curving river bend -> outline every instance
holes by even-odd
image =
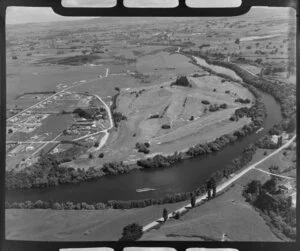
[[[61,202],[67,201],[92,203],[93,202],[106,202],[109,200],[132,200],[148,198],[156,198],[163,197],[170,193],[183,192],[188,192],[193,190],[200,186],[214,172],[220,169],[231,162],[231,160],[239,156],[247,145],[266,134],[271,127],[282,120],[281,110],[280,106],[271,95],[258,90],[261,95],[267,111],[267,116],[263,125],[263,130],[256,134],[249,135],[232,145],[229,145],[219,152],[206,156],[197,157],[192,159],[186,159],[176,164],[171,168],[152,170],[137,170],[125,175],[103,177],[94,182],[86,182],[75,185],[63,185],[55,187],[36,189],[29,189],[18,191],[6,191],[6,198],[7,202],[32,200],[33,201],[40,200],[51,200]],[[198,64],[208,67],[217,72],[227,74],[235,78],[240,79],[232,70],[222,67],[207,64],[205,60],[200,58],[196,58]],[[141,193],[137,193],[135,189],[146,188],[144,187],[156,189],[155,190]]]

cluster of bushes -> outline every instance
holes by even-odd
[[[147,154],[150,152],[150,144],[148,142],[144,143],[138,143],[140,142],[136,143],[136,147],[135,148],[139,151],[137,152],[141,152]]]
[[[178,78],[177,79],[175,82],[171,83],[171,86],[175,85],[179,86],[188,87],[192,87],[192,86],[189,82],[186,76],[182,76]]]
[[[260,181],[256,180],[251,181],[243,190],[243,194],[247,201],[255,207],[259,209],[262,213],[268,216],[268,218],[264,217],[270,223],[278,230],[285,235],[285,236],[294,240],[296,239],[296,209],[292,207],[292,198],[285,195],[278,188],[277,182],[277,178],[272,177],[271,179],[267,181],[262,185]]]
[[[110,162],[103,164],[102,170],[104,174],[109,175],[114,175],[128,173],[129,171],[129,166],[124,164],[125,163],[121,162],[113,161],[114,162]]]
[[[16,202],[8,203],[10,202],[5,202],[5,208],[8,209],[12,208],[25,209],[44,209],[65,210],[100,210],[105,209],[108,207],[106,205],[100,202],[98,203],[94,203],[90,204],[83,202],[79,203],[69,202],[71,201],[65,202],[61,202],[45,201],[39,200],[35,202],[30,201],[20,202]]]
[[[143,159],[137,161],[137,165],[142,167],[145,168],[160,168],[167,167],[181,160],[183,155],[182,153],[175,152],[175,154],[169,156],[157,155],[151,158]]]
[[[248,126],[254,127],[252,128],[254,129],[250,131],[252,132],[256,129],[257,129],[261,126],[266,115],[266,109],[262,100],[256,89],[250,86],[249,88],[256,98],[255,104],[249,108],[247,107],[242,107],[235,110],[234,115],[231,116],[230,120],[233,121],[238,121],[240,118],[245,117],[249,117],[253,120],[252,121]]]
[[[104,172],[100,169],[96,169],[92,167],[85,170],[80,168],[76,169],[70,167],[68,168],[60,166],[63,160],[59,160],[54,154],[45,154],[39,158],[38,162],[27,168],[18,172],[10,171],[6,171],[6,181],[5,186],[8,190],[28,188],[39,188],[43,187],[56,186],[60,184],[73,183],[79,183],[83,181],[87,181],[94,180],[104,175]]]
[[[285,66],[277,66],[269,65],[264,69],[263,74],[268,75],[274,74],[280,72],[285,72],[286,70]]]
[[[99,114],[101,114],[101,110],[97,108],[81,109],[83,108],[76,108],[73,112],[73,114],[77,114],[79,117],[84,118],[89,120],[93,120],[96,119]],[[104,112],[106,112],[105,109]],[[103,113],[103,110],[102,111]]]
[[[202,100],[201,103],[207,105],[211,103],[207,100]]]
[[[199,46],[199,48],[200,50],[205,47],[210,47],[210,44],[203,44]]]
[[[221,109],[226,109],[227,108],[227,104],[225,103],[224,103],[220,105],[216,104],[214,104],[209,106],[209,111],[212,112],[219,111]]]
[[[131,94],[135,94],[136,98],[140,96],[139,95],[146,91],[145,89],[142,89],[138,91],[133,91],[129,93]]]
[[[132,223],[124,227],[122,233],[122,237],[118,240],[121,241],[135,241],[141,238],[143,234],[143,227],[140,225],[136,223]]]
[[[152,114],[147,118],[149,119],[153,119],[160,118],[160,115],[158,114]]]
[[[276,124],[270,129],[268,133],[271,135],[278,135],[285,131],[288,133],[293,133],[296,129],[296,116],[294,113],[289,119],[285,119],[280,122],[281,123]]]
[[[118,93],[115,94],[112,98],[112,104],[110,108],[111,110],[111,112],[112,114],[117,107],[117,103],[116,105],[117,102],[117,99],[120,94],[119,90]]]
[[[160,127],[163,129],[170,129],[172,127],[168,124],[164,124]]]
[[[70,160],[67,158],[60,158],[59,154],[46,154],[40,157],[37,163],[25,169],[18,172],[10,171],[6,171],[6,180],[5,187],[9,190],[29,188],[37,188],[55,186],[62,184],[74,183],[80,183],[86,181],[90,181],[98,179],[105,175],[115,175],[129,172],[130,168],[122,162],[113,162],[105,163],[102,168],[98,168],[90,167],[87,169],[80,168],[76,169],[69,167],[67,168],[60,165],[62,163]],[[98,157],[103,157],[102,155]]]
[[[189,148],[187,152],[187,155],[193,157],[204,155],[214,152],[218,151],[224,148],[227,144],[235,142],[237,139],[237,137],[235,135],[231,134],[227,134],[218,138],[214,141],[209,143],[204,143],[198,144],[194,146]]]
[[[196,73],[191,76],[196,78],[197,77],[202,77],[207,75],[205,74],[200,74]]]
[[[250,99],[246,98],[246,99],[241,98],[237,98],[236,100],[235,98],[235,102],[238,102],[244,104],[249,104],[251,102]]]
[[[257,141],[256,144],[259,148],[268,149],[275,149],[279,148],[282,144],[282,137],[281,135],[278,139],[278,141],[279,142],[275,143],[271,140],[271,136],[269,135],[265,135]]]
[[[115,127],[117,128],[119,123],[123,120],[127,120],[127,117],[121,113],[119,112],[113,112],[112,115]]]

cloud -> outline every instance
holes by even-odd
[[[6,17],[6,23],[9,24],[17,24],[32,23],[51,22],[56,21],[77,20],[90,18],[92,17],[67,17],[61,16],[55,13],[52,9],[53,8],[45,7],[9,7],[7,8]]]

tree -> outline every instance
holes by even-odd
[[[128,225],[123,228],[122,237],[118,240],[123,241],[135,241],[141,238],[143,234],[143,227],[136,223],[133,223]]]
[[[286,129],[287,132],[290,133],[294,132],[296,128],[296,121],[295,117],[292,117],[287,124]]]
[[[276,189],[276,180],[273,175],[272,178],[270,180],[266,181],[262,187],[264,189],[271,194],[275,193]]]
[[[191,194],[191,206],[194,208],[196,204],[196,198],[194,194]]]
[[[213,191],[212,193],[212,197],[215,197],[216,195],[216,182],[214,178],[211,178],[211,187]]]
[[[211,197],[211,190],[209,189],[207,189],[207,195],[208,201]]]
[[[94,157],[92,153],[90,153],[89,156],[90,159],[93,159]]]
[[[8,134],[11,134],[13,131],[10,127],[8,130]]]
[[[120,88],[119,87],[115,87],[115,90],[119,92],[120,92]]]
[[[104,153],[100,153],[98,157],[101,158],[103,158],[104,157]]]
[[[97,147],[95,148],[99,147],[99,142],[95,142],[94,147]]]
[[[168,217],[168,212],[166,208],[164,208],[163,211],[163,216],[165,223],[167,221]]]

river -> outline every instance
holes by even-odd
[[[193,190],[200,186],[214,172],[220,169],[230,163],[232,159],[238,157],[246,146],[266,134],[271,127],[282,120],[280,105],[275,100],[272,96],[263,92],[259,91],[267,110],[267,116],[264,122],[262,131],[247,136],[232,145],[229,145],[219,152],[206,156],[197,157],[192,159],[186,159],[176,164],[170,168],[151,170],[136,170],[124,175],[112,176],[103,177],[97,181],[91,182],[86,182],[76,185],[71,184],[54,187],[39,189],[31,189],[19,191],[6,191],[6,200],[10,202],[15,201],[24,201],[29,200],[33,201],[40,200],[67,201],[92,203],[93,202],[106,202],[109,200],[131,200],[149,198],[157,198],[166,196],[167,194],[179,192],[188,192]],[[231,70],[223,67],[209,65],[202,58],[197,58],[198,63],[204,66],[208,67],[217,72],[222,72],[238,79],[240,78]],[[151,191],[139,193],[135,191],[140,188],[151,188],[156,189]]]

